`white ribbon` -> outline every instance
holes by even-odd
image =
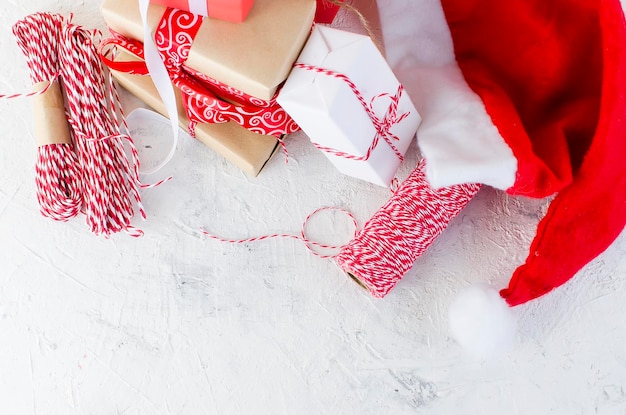
[[[189,6],[189,11],[194,14],[206,16],[208,16],[208,9],[207,0],[188,0]]]
[[[147,174],[151,174],[156,172],[165,166],[173,157],[175,153],[179,137],[178,114],[177,104],[174,89],[165,65],[161,59],[156,46],[149,26],[147,17],[149,4],[149,0],[139,0],[140,10],[144,32],[144,56],[147,68],[154,84],[165,106],[171,124],[173,135],[173,144],[169,153],[159,165],[152,169],[142,173]]]

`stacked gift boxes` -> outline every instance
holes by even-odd
[[[232,121],[225,123],[201,123],[196,125],[194,129],[196,138],[247,174],[251,176],[256,176],[279,147],[276,137],[254,133]],[[168,116],[166,107],[150,77],[120,72],[113,72],[118,83],[155,110],[164,116]],[[183,106],[181,92],[175,89],[179,126],[186,130],[189,126],[189,119]],[[121,52],[115,58],[120,61],[131,61],[138,59],[134,56],[125,52]]]
[[[414,136],[421,119],[406,92],[395,77],[382,55],[368,36],[334,29],[322,24],[313,25],[314,18],[331,23],[340,8],[327,0],[276,0],[236,1],[228,5],[241,9],[229,21],[213,17],[219,7],[220,1],[205,0],[208,17],[191,22],[194,14],[154,4],[148,8],[146,21],[176,89],[179,123],[202,141],[250,175],[257,175],[276,150],[278,143],[285,135],[302,128],[312,141],[341,172],[383,186],[389,186]],[[121,0],[104,0],[102,12],[118,46],[125,50],[108,62],[120,84],[166,116],[166,108],[150,79],[147,67],[119,64],[126,62],[142,62],[145,27],[138,3]],[[200,1],[173,1],[190,10],[198,9]],[[376,9],[374,1],[366,0],[367,9]],[[275,124],[265,127],[266,119]]]
[[[152,3],[148,9],[147,23],[155,37],[158,50],[163,53],[163,44],[168,42],[172,59],[179,67],[169,71],[172,78],[177,81],[178,104],[185,107],[185,114],[179,113],[179,121],[202,141],[250,175],[257,175],[276,148],[278,140],[298,127],[275,102],[276,91],[287,77],[310,32],[316,8],[316,0],[256,0],[242,23],[212,18],[198,19],[193,36],[181,36],[189,43],[185,58],[181,59],[179,35],[189,33],[191,14]],[[118,62],[125,60],[131,55],[142,58],[144,30],[139,5],[136,1],[116,0],[103,0],[101,11],[119,49],[126,49],[125,53],[117,53],[114,60]],[[134,66],[110,65],[116,78],[126,89],[137,95],[162,114],[167,115],[158,94],[146,75],[147,71],[137,71]],[[207,109],[203,105],[210,101],[213,105]]]

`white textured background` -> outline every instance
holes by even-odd
[[[513,199],[490,189],[483,190],[385,300],[373,300],[342,274],[332,261],[315,258],[298,241],[276,240],[240,246],[227,245],[203,239],[196,230],[201,226],[228,237],[246,237],[275,231],[297,233],[304,218],[319,205],[346,207],[363,223],[389,198],[389,191],[339,175],[303,135],[289,139],[290,163],[279,153],[257,179],[251,179],[201,145],[184,136],[174,160],[160,175],[173,174],[175,179],[162,187],[142,192],[149,220],[135,222],[146,234],[138,241],[122,234],[106,239],[90,235],[82,219],[58,225],[39,216],[33,183],[35,152],[29,100],[0,102],[1,131],[0,180],[0,414],[118,414],[122,415],[211,414],[626,414],[626,240],[624,236],[566,286],[519,310],[521,322],[516,347],[500,359],[482,363],[467,356],[449,336],[445,311],[457,290],[472,282],[489,282],[501,287],[523,258],[545,204],[541,201]],[[29,89],[26,64],[9,30],[16,20],[34,11],[74,12],[78,24],[103,28],[96,1],[56,0],[4,1],[0,21],[0,91],[10,93]],[[428,25],[431,20],[420,14],[419,1],[384,0],[382,16],[390,62],[397,63],[411,46],[405,36],[417,23]],[[347,242],[351,231],[343,217],[329,215],[312,222],[313,236],[332,242]],[[399,177],[404,178],[418,159],[414,145]]]

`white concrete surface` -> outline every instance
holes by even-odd
[[[485,362],[468,357],[450,337],[445,312],[456,291],[472,282],[489,282],[503,287],[514,268],[522,262],[545,202],[510,198],[497,191],[485,188],[385,299],[373,300],[342,274],[332,261],[315,258],[296,240],[276,240],[232,246],[204,239],[198,232],[200,226],[227,237],[244,237],[275,232],[297,233],[304,218],[317,207],[326,205],[346,207],[363,223],[390,197],[388,191],[341,175],[300,135],[289,139],[289,164],[278,154],[257,179],[251,179],[195,141],[183,136],[173,162],[158,177],[172,173],[175,179],[162,187],[142,192],[149,220],[135,222],[146,234],[137,240],[121,234],[108,239],[92,236],[81,219],[59,225],[39,216],[33,179],[35,154],[29,100],[0,102],[1,131],[0,180],[0,413],[21,415],[84,414],[154,415],[233,414],[559,414],[625,414],[626,406],[626,239],[624,235],[566,286],[519,310],[521,323],[515,348],[500,358]],[[21,2],[5,1],[0,16],[1,92],[25,91],[29,86],[25,62],[9,31],[14,21],[33,11],[74,12],[77,23],[102,28],[97,1],[33,0]],[[390,61],[401,57],[402,34],[420,20],[420,10],[408,0],[385,0],[382,15]],[[349,241],[351,230],[343,217],[322,216],[311,224],[312,236],[338,243]],[[415,145],[399,175],[404,178],[417,160]]]

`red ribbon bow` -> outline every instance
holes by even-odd
[[[195,36],[202,22],[202,17],[177,9],[167,8],[156,30],[155,43],[173,84],[180,89],[185,110],[190,121],[189,132],[194,136],[194,128],[197,123],[215,123],[234,122],[256,133],[279,137],[299,130],[298,126],[274,99],[268,101],[255,98],[184,65]],[[105,49],[110,46],[119,47],[144,60],[144,49],[142,43],[111,31],[113,37],[103,41],[100,47],[101,60],[111,69],[131,74],[149,75],[148,69],[144,61],[113,61]]]

